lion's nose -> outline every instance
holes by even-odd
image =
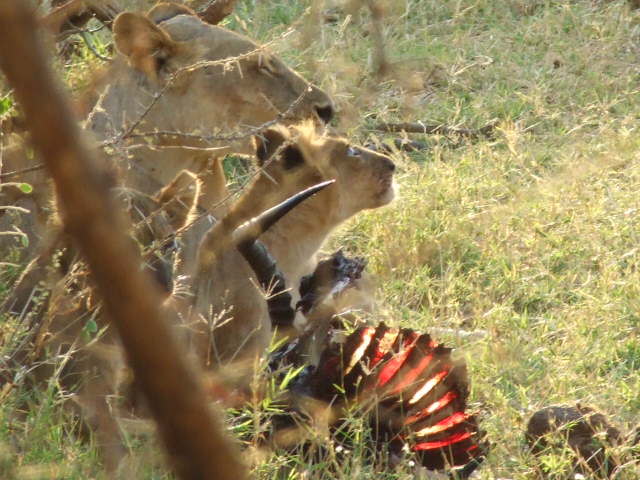
[[[329,104],[322,105],[316,104],[315,108],[318,115],[321,120],[327,125],[334,115],[334,110],[333,105],[329,103]]]

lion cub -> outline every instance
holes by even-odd
[[[233,245],[215,240],[225,237],[224,231],[231,231],[260,212],[275,205],[303,189],[327,180],[336,180],[333,184],[291,211],[260,238],[273,255],[293,295],[297,298],[297,288],[303,275],[311,272],[315,263],[314,256],[330,233],[340,224],[360,211],[386,205],[394,198],[393,175],[395,167],[391,158],[351,144],[344,138],[317,135],[310,124],[291,127],[272,127],[255,139],[257,163],[262,170],[250,188],[236,203],[228,214],[206,234],[214,220],[202,218],[185,235],[178,271],[191,278],[192,294],[182,299],[184,320],[192,342],[192,352],[207,365],[226,363],[233,360],[252,358],[268,346],[271,338],[271,325],[265,299],[253,273]]]
[[[118,410],[122,388],[130,382],[116,331],[111,328],[102,308],[89,271],[78,255],[77,249],[60,225],[52,225],[51,239],[30,264],[0,307],[0,312],[20,319],[27,335],[5,364],[9,372],[20,370],[28,373],[27,379],[38,385],[54,379],[70,400],[66,405],[81,416],[84,427],[95,434],[108,468],[115,469],[125,453],[119,438],[119,428],[112,416],[112,410]],[[169,185],[153,196],[125,188],[118,188],[113,191],[118,205],[128,212],[132,224],[131,239],[142,251],[141,265],[150,270],[156,279],[158,288],[169,295],[173,288],[173,259],[176,248],[176,232],[188,223],[197,203],[200,185],[195,175],[187,171],[181,171]]]

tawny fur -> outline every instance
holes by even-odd
[[[146,115],[140,130],[151,132],[155,129],[199,135],[216,134],[227,135],[272,121],[282,114],[285,122],[314,116],[323,109],[331,109],[331,101],[323,91],[311,85],[274,55],[253,40],[221,27],[210,25],[180,10],[174,16],[157,6],[147,17],[131,13],[121,14],[114,23],[114,43],[126,59],[126,64],[117,81],[111,85],[101,102],[104,112],[96,111],[89,120],[89,127],[101,138],[108,138],[111,134],[122,130],[122,125],[138,119],[152,99],[149,94],[163,91],[173,75],[172,84]],[[152,179],[164,183],[182,167],[203,175],[203,191],[199,205],[209,209],[228,194],[217,170],[220,166],[212,158],[231,151],[248,152],[250,147],[250,135],[233,142],[227,140],[207,142],[195,139],[165,137],[158,139],[160,150],[136,149],[132,174],[148,173]],[[188,150],[188,148],[220,148],[218,152]],[[158,26],[148,17],[164,19]],[[237,61],[226,63],[224,59],[240,57]]]
[[[130,214],[131,219],[134,223],[134,235],[139,245],[151,246],[164,239],[171,239],[175,231],[185,226],[191,220],[199,193],[200,183],[194,174],[182,170],[171,183],[151,197],[136,190],[125,188],[116,188],[114,192],[119,202]],[[38,255],[31,261],[0,306],[0,311],[14,315],[19,315],[23,312],[33,316],[34,292],[42,285],[46,287],[51,284],[50,278],[58,279],[62,276],[66,275],[76,261],[76,250],[63,229],[59,218],[54,213],[48,226],[49,233],[47,240],[41,247]],[[158,263],[157,276],[164,275],[163,281],[170,281],[172,276],[160,272],[160,266],[173,267],[158,253],[163,249],[155,248],[149,254],[145,255],[144,262],[154,268],[154,264]],[[64,258],[54,259],[56,252],[65,251]],[[55,263],[57,268],[51,268]]]
[[[360,211],[385,205],[393,199],[394,193],[392,184],[394,165],[390,158],[364,148],[351,146],[345,138],[317,136],[311,126],[273,127],[256,139],[258,161],[263,170],[251,187],[238,201],[228,215],[212,228],[207,218],[199,220],[185,235],[179,271],[190,276],[194,291],[184,302],[190,309],[183,309],[187,328],[191,334],[194,352],[206,364],[225,363],[234,359],[252,357],[267,346],[271,338],[271,328],[265,301],[252,273],[231,244],[219,242],[238,225],[303,189],[326,180],[337,180],[334,184],[297,207],[262,236],[261,240],[266,244],[295,295],[301,277],[312,270],[315,263],[314,256],[330,233],[341,223]]]
[[[84,423],[95,435],[108,468],[116,468],[124,453],[117,425],[112,417],[111,408],[117,409],[118,397],[122,384],[128,381],[123,354],[116,333],[102,311],[89,273],[78,257],[78,252],[60,225],[56,224],[52,229],[51,240],[44,250],[33,260],[1,306],[0,312],[15,316],[26,315],[22,320],[27,332],[22,347],[13,354],[5,367],[10,371],[16,368],[24,368],[35,383],[43,383],[53,376],[66,393],[76,392],[68,405],[83,417]],[[166,187],[154,197],[133,190],[118,188],[115,193],[120,205],[129,212],[132,223],[132,240],[144,249],[142,261],[156,276],[160,288],[169,293],[171,289],[173,259],[171,249],[176,231],[188,223],[196,205],[199,187],[198,179],[191,172],[183,171]],[[95,328],[86,328],[91,323]]]
[[[85,126],[99,142],[108,141],[128,131],[137,120],[143,119],[137,128],[137,132],[180,132],[187,136],[168,135],[131,138],[117,142],[116,155],[126,156],[122,147],[133,147],[128,158],[121,158],[125,185],[149,194],[171,181],[180,170],[187,169],[199,175],[203,183],[200,206],[208,209],[223,202],[229,195],[222,170],[220,156],[230,152],[251,152],[251,135],[246,134],[233,141],[229,139],[205,141],[198,136],[230,135],[277,119],[289,123],[321,115],[326,122],[334,110],[331,101],[324,91],[310,84],[257,42],[225,28],[204,23],[182,7],[163,3],[146,16],[127,12],[117,16],[113,26],[115,47],[121,53],[105,77],[108,82]],[[38,224],[46,223],[46,205],[51,195],[45,171],[41,170],[13,177],[11,181],[28,182],[33,186],[34,210],[45,217]],[[29,158],[21,150],[13,154],[5,154],[2,173],[11,172],[34,166],[42,162],[36,157]],[[0,205],[13,205],[26,194],[16,187],[6,187],[0,193]],[[239,56],[238,60],[229,62],[223,60]],[[217,213],[225,212],[223,204]]]

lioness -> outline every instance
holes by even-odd
[[[332,103],[325,93],[305,80],[264,47],[241,35],[223,28],[205,23],[182,7],[160,4],[144,16],[132,13],[123,13],[116,18],[113,27],[115,47],[126,59],[126,64],[105,93],[100,106],[90,118],[88,127],[102,139],[126,132],[142,118],[138,131],[153,133],[149,138],[157,138],[158,151],[140,148],[133,152],[132,176],[149,173],[152,178],[164,184],[182,167],[197,173],[206,171],[212,155],[210,148],[225,147],[214,153],[219,155],[229,151],[249,153],[251,136],[247,127],[257,127],[275,119],[290,122],[315,116],[326,122],[333,116]],[[203,175],[203,193],[199,205],[209,209],[226,194],[217,171],[210,170]],[[137,92],[137,96],[128,95],[127,103],[121,102],[122,90]],[[207,139],[211,134],[233,137],[221,140]],[[155,130],[178,133],[175,135],[152,135]],[[144,180],[135,184],[143,189]]]
[[[390,158],[364,148],[353,146],[344,138],[318,136],[310,125],[286,128],[280,126],[271,128],[255,139],[258,165],[263,169],[248,191],[239,199],[230,212],[215,228],[232,229],[264,209],[274,205],[302,189],[326,180],[335,180],[334,184],[293,210],[262,236],[262,241],[272,253],[295,298],[300,278],[313,269],[315,254],[335,227],[361,210],[380,207],[389,203],[394,197],[393,178],[394,164]],[[271,335],[271,328],[266,304],[252,273],[233,248],[216,242],[214,235],[204,233],[209,227],[208,219],[202,218],[185,235],[178,270],[192,278],[193,296],[185,302],[192,309],[185,315],[192,330],[196,355],[210,365],[240,357],[252,356],[268,345]]]
[[[195,208],[199,192],[199,182],[194,174],[182,170],[170,184],[152,196],[127,188],[115,188],[114,193],[118,203],[127,211],[133,224],[132,239],[142,250],[142,261],[155,277],[159,286],[167,295],[173,291],[173,256],[177,250],[176,233],[188,223]],[[61,225],[58,218],[54,216],[48,239],[35,259],[31,261],[0,306],[0,313],[26,317],[26,323],[39,325],[44,314],[57,314],[50,304],[50,294],[58,288],[62,288],[59,293],[68,297],[69,287],[82,298],[87,291],[87,278],[83,264],[79,263],[78,252]]]
[[[248,38],[227,29],[202,22],[185,7],[166,3],[153,8],[148,15],[122,13],[115,20],[113,27],[115,48],[121,53],[105,76],[108,83],[87,122],[87,128],[102,142],[113,142],[114,150],[128,158],[123,167],[126,185],[149,194],[171,181],[182,168],[198,173],[203,183],[200,205],[207,209],[217,204],[228,195],[218,156],[230,151],[250,152],[252,128],[276,120],[289,123],[312,117],[328,122],[333,114],[332,102],[325,92],[306,81],[263,46]],[[33,193],[27,194],[16,186],[7,186],[0,191],[0,205],[14,205],[26,196],[33,200],[24,206],[40,213],[41,217],[32,229],[36,231],[48,214],[47,205],[50,197],[46,173],[41,169],[5,178],[0,181],[27,182],[33,186]],[[23,149],[3,152],[2,175],[36,166],[40,161],[23,153]],[[10,225],[0,225],[0,231],[10,229]]]
[[[53,228],[51,244],[33,260],[0,307],[0,313],[21,317],[27,335],[10,357],[3,360],[3,381],[8,381],[16,369],[29,372],[28,378],[39,384],[54,376],[57,384],[68,394],[75,392],[69,405],[83,418],[85,426],[94,432],[108,468],[116,468],[124,453],[117,426],[110,413],[110,406],[116,409],[119,402],[116,397],[128,379],[123,355],[116,333],[103,312],[89,272],[83,262],[79,261],[77,249],[58,225]],[[184,171],[179,173],[173,182],[152,197],[131,189],[117,188],[114,193],[119,204],[127,210],[133,223],[132,238],[142,249],[142,263],[154,274],[159,289],[170,295],[173,285],[173,256],[176,244],[175,232],[186,225],[196,206],[199,184],[194,174]]]

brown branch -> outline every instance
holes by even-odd
[[[110,28],[113,21],[121,10],[113,0],[55,0],[51,2],[54,8],[51,12],[41,19],[40,23],[54,35],[59,42],[70,35],[78,32],[91,18],[95,18]],[[203,1],[188,2],[197,12],[198,17],[210,24],[216,25],[233,12],[238,0],[213,0]]]
[[[60,41],[82,28],[93,16],[109,28],[112,22],[121,10],[109,0],[58,0],[51,3],[54,9],[40,20],[40,24],[56,36],[56,40]]]
[[[471,129],[451,127],[443,124],[430,124],[421,122],[411,123],[406,122],[394,123],[382,122],[375,125],[373,128],[378,131],[398,133],[399,132],[414,133],[433,134],[456,135],[471,138],[477,138],[483,136],[488,137],[492,137],[496,127],[496,122],[491,122],[478,129]]]
[[[43,164],[39,164],[35,166],[0,174],[0,182],[3,182],[10,178],[14,176],[20,175],[34,171],[36,171],[44,168],[46,166]]]
[[[226,17],[232,13],[239,0],[209,0],[199,7],[195,7],[199,17],[205,22],[216,25]]]
[[[45,59],[43,46],[35,34],[38,26],[25,1],[0,0],[0,65],[13,86],[33,136],[34,144],[44,159],[57,188],[62,217],[68,233],[76,239],[88,261],[109,316],[120,335],[131,365],[156,421],[173,468],[183,480],[208,479],[246,479],[246,471],[222,430],[220,423],[211,413],[201,385],[176,344],[169,323],[168,315],[161,307],[161,297],[149,275],[139,268],[140,256],[122,228],[121,215],[109,200],[108,183],[99,170],[92,151],[84,145],[69,105],[53,80],[52,72]]]
[[[393,143],[396,149],[402,151],[411,153],[416,152],[429,150],[430,148],[429,143],[401,138],[394,138]],[[378,139],[376,139],[375,143],[370,143],[365,146],[372,150],[389,154],[394,152],[394,149],[387,143]]]

